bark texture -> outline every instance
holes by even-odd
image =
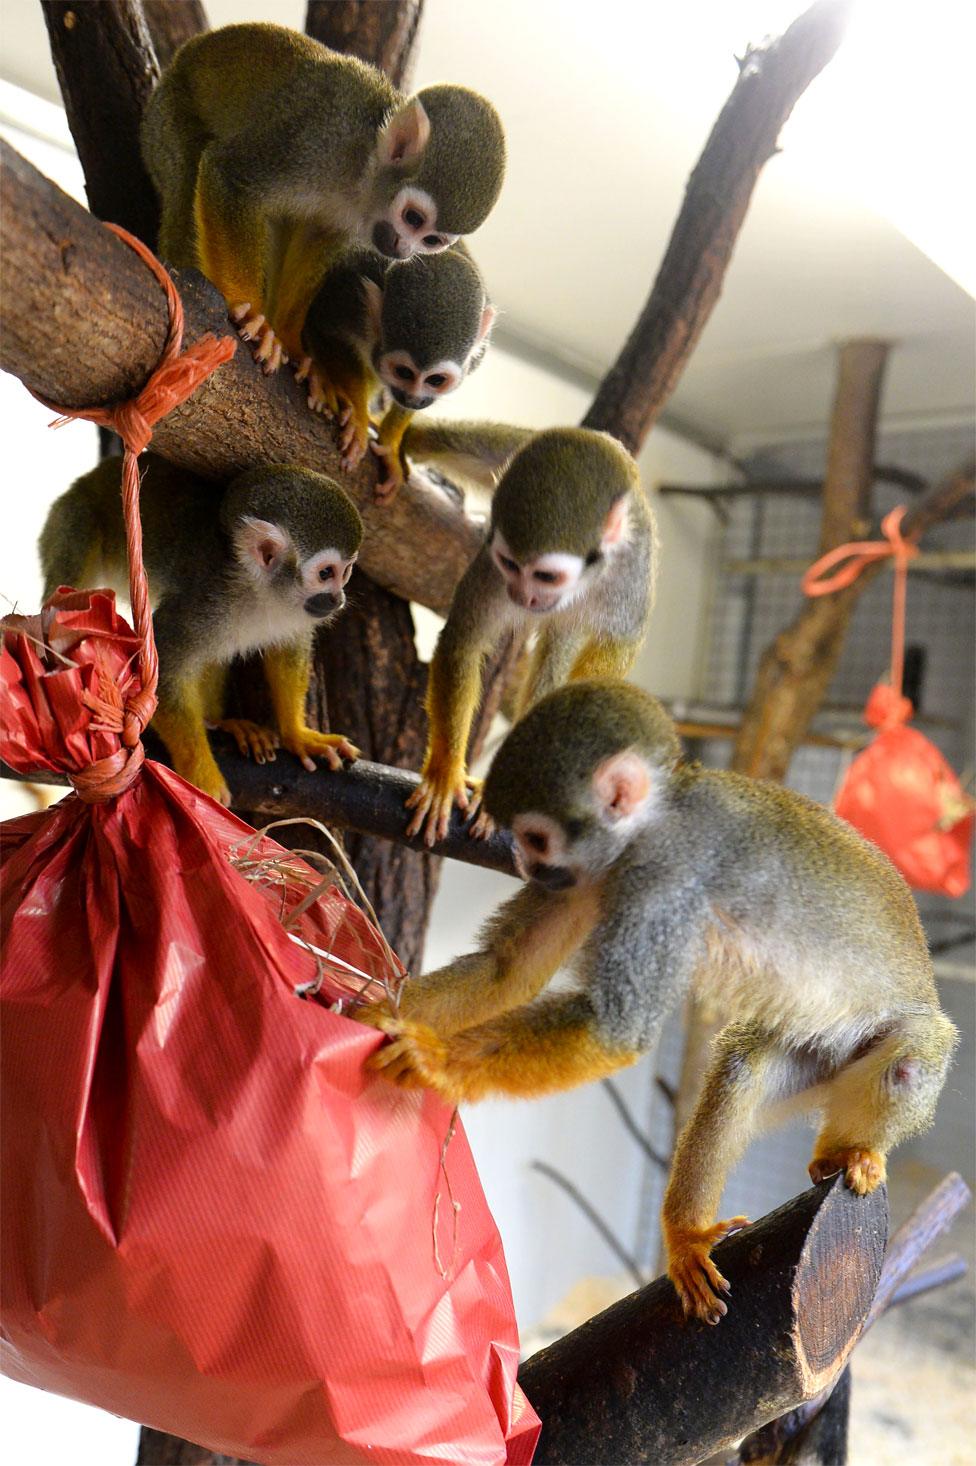
[[[305,32],[336,51],[354,56],[375,66],[386,74],[396,87],[407,91],[416,39],[423,7],[423,0],[310,0],[307,6]]]
[[[797,100],[834,54],[842,38],[851,7],[850,0],[817,0],[780,38],[748,50],[740,63],[739,79],[717,120],[689,182],[681,209],[648,300],[626,344],[604,380],[583,421],[585,426],[609,431],[636,454],[665,405],[719,297],[726,272],[760,172],[776,149],[777,139]]]
[[[204,6],[200,0],[142,0],[143,12],[160,70],[165,68],[180,45],[197,34],[209,28]]]
[[[158,204],[138,147],[141,113],[160,73],[156,56],[139,0],[99,0],[98,5],[60,0],[41,0],[53,57],[69,123],[84,171],[89,204],[95,217],[122,225],[145,241],[155,241],[159,221]]]
[[[750,1430],[821,1391],[838,1376],[860,1332],[880,1276],[887,1229],[887,1201],[882,1187],[865,1199],[854,1196],[839,1178],[808,1190],[716,1248],[715,1261],[733,1287],[729,1312],[717,1328],[684,1319],[672,1284],[664,1277],[626,1298],[523,1364],[519,1379],[544,1422],[536,1466],[653,1462],[657,1466],[691,1466]]]

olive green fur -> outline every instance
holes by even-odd
[[[295,466],[257,467],[237,476],[224,488],[149,453],[141,461],[140,515],[142,523],[144,560],[154,601],[176,591],[189,602],[200,598],[222,616],[220,576],[237,573],[230,538],[235,524],[245,515],[278,524],[289,533],[302,559],[324,548],[336,548],[346,559],[357,552],[363,536],[362,520],[351,500],[332,479]],[[52,506],[40,536],[39,547],[46,597],[61,584],[80,586],[91,574],[106,575],[116,585],[128,571],[121,503],[121,458],[109,457],[78,479]]]
[[[624,495],[632,492],[637,512],[650,520],[635,462],[623,446],[608,435],[582,428],[555,428],[535,434],[509,463],[494,494],[492,509],[492,527],[502,533],[513,555],[523,560],[548,552],[562,552],[585,557],[599,547],[610,509]]]
[[[672,770],[681,755],[681,745],[673,725],[662,706],[636,686],[621,681],[596,679],[569,684],[549,694],[514,725],[495,755],[484,784],[483,797],[486,810],[499,823],[509,827],[517,814],[533,811],[558,819],[579,817],[591,807],[591,778],[596,762],[626,749],[635,748],[657,767]],[[540,749],[547,748],[547,776],[540,776]],[[599,696],[600,687],[605,687],[606,698]]]
[[[484,285],[473,261],[460,251],[452,249],[435,255],[415,256],[408,260],[391,264],[385,276],[382,312],[382,350],[407,349],[421,372],[439,361],[452,360],[463,366],[475,346],[487,300]]]
[[[424,88],[418,95],[431,123],[431,136],[415,180],[434,197],[438,205],[438,229],[464,236],[477,229],[487,216],[497,199],[503,182],[506,161],[504,131],[496,110],[484,97],[465,88],[441,84]]]
[[[439,228],[452,233],[456,222],[473,229],[485,219],[497,196],[505,151],[496,114],[487,101],[459,86],[430,89],[435,116],[428,148],[416,167],[380,166],[375,157],[379,131],[408,101],[378,70],[350,56],[339,55],[307,36],[272,23],[245,23],[207,32],[186,42],[175,54],[148,103],[142,126],[142,154],[163,206],[159,250],[172,265],[200,267],[195,234],[194,202],[201,168],[206,168],[213,193],[268,262],[273,254],[269,234],[275,219],[307,220],[334,232],[333,245],[322,257],[334,259],[391,200],[406,182],[416,179],[455,223],[438,221]],[[274,297],[278,282],[265,278],[266,298]],[[444,173],[454,166],[464,175],[456,181]],[[485,141],[497,131],[493,150]]]

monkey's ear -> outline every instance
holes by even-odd
[[[483,308],[475,343],[475,348],[483,343],[490,332],[497,317],[497,310],[490,302],[486,302]]]
[[[380,285],[366,275],[360,278],[366,306],[368,323],[374,343],[382,339],[381,321],[383,300],[383,291]]]
[[[605,522],[601,545],[604,550],[619,544],[626,535],[629,527],[629,517],[628,494],[623,494],[612,505]]]
[[[270,522],[248,516],[241,520],[235,534],[235,541],[239,556],[260,570],[270,569],[288,545],[288,537],[280,527]]]
[[[405,103],[388,121],[379,134],[377,152],[380,163],[389,166],[402,166],[418,161],[426,148],[430,133],[430,124],[428,116],[421,102],[415,98]]]
[[[624,750],[602,761],[593,772],[592,787],[599,806],[605,817],[611,821],[622,820],[635,813],[646,803],[651,791],[651,773],[644,759],[633,750]]]

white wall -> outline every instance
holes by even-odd
[[[535,1157],[563,1169],[605,1215],[628,1246],[636,1246],[644,1178],[637,1151],[619,1125],[602,1090],[595,1086],[541,1102],[486,1104],[464,1115],[487,1194],[505,1243],[520,1324],[531,1328],[583,1274],[617,1272],[613,1256],[565,1196],[528,1167]],[[0,379],[0,417],[6,453],[5,535],[0,542],[0,592],[24,611],[37,608],[41,586],[34,546],[50,502],[96,460],[95,428],[78,422],[54,433],[47,428],[53,414],[33,401],[18,381],[3,375]],[[713,533],[711,517],[702,506],[658,500],[662,553],[657,606],[649,642],[635,675],[648,689],[672,696],[694,695]],[[135,1428],[105,1415],[2,1380],[0,1386],[8,1458],[50,1466],[130,1466],[135,1454]],[[490,417],[540,427],[579,420],[590,397],[584,389],[497,348],[446,407],[453,416]],[[470,947],[483,917],[516,887],[509,879],[447,862],[432,917],[427,963],[433,966]],[[676,478],[710,482],[718,469],[711,456],[658,429],[640,459],[645,485]],[[68,192],[84,200],[78,161],[63,150],[4,125],[5,136]],[[646,1062],[621,1077],[621,1084],[640,1116],[648,1109],[653,1080]],[[27,795],[8,783],[0,783],[0,813],[5,817],[33,806]],[[437,618],[419,612],[420,639],[429,651],[437,630]],[[55,109],[36,118],[41,129],[62,127]],[[10,115],[12,93],[0,85],[0,117]]]

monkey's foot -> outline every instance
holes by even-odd
[[[429,847],[446,838],[454,804],[467,814],[471,806],[471,793],[477,782],[466,778],[463,769],[458,775],[450,771],[444,774],[433,771],[423,778],[406,802],[406,808],[416,811],[405,832],[408,838],[422,834],[424,843]]]
[[[246,719],[224,719],[207,726],[229,733],[233,737],[242,756],[251,757],[259,764],[275,761],[277,748],[281,745],[278,734],[272,730]]]
[[[298,758],[308,772],[316,771],[315,758],[323,758],[333,771],[341,769],[343,760],[353,761],[359,757],[360,751],[344,736],[336,734],[325,734],[309,728],[302,727],[291,733],[281,735],[281,745]]]
[[[727,1305],[717,1294],[731,1295],[731,1288],[710,1257],[711,1249],[728,1235],[748,1224],[748,1218],[739,1216],[702,1229],[679,1227],[665,1221],[664,1228],[668,1259],[668,1273],[676,1289],[686,1317],[693,1316],[710,1325],[717,1325],[727,1312]]]
[[[808,1168],[811,1178],[815,1184],[839,1172],[844,1172],[846,1185],[858,1195],[867,1195],[886,1179],[886,1162],[884,1154],[866,1147],[850,1147],[826,1156],[815,1156]]]
[[[310,410],[322,416],[335,417],[338,412],[338,400],[333,386],[317,367],[313,366],[311,357],[304,356],[298,366],[295,375],[298,383],[307,382],[307,405]]]
[[[368,409],[359,409],[349,400],[340,401],[339,423],[340,427],[338,437],[340,449],[342,454],[341,465],[345,471],[352,472],[364,458],[368,443],[369,418]]]
[[[406,475],[405,469],[398,446],[388,445],[373,440],[368,446],[380,461],[383,477],[378,479],[374,493],[375,502],[379,504],[387,504],[392,502],[405,481]]]
[[[281,365],[289,360],[281,342],[263,314],[256,312],[252,314],[250,302],[230,305],[229,313],[244,341],[254,343],[253,355],[265,375],[273,374]]]
[[[447,1045],[433,1030],[422,1024],[401,1019],[379,1017],[373,1025],[390,1035],[391,1042],[378,1049],[368,1060],[368,1067],[378,1071],[388,1080],[406,1088],[439,1088],[444,1078],[444,1068],[447,1057]]]

